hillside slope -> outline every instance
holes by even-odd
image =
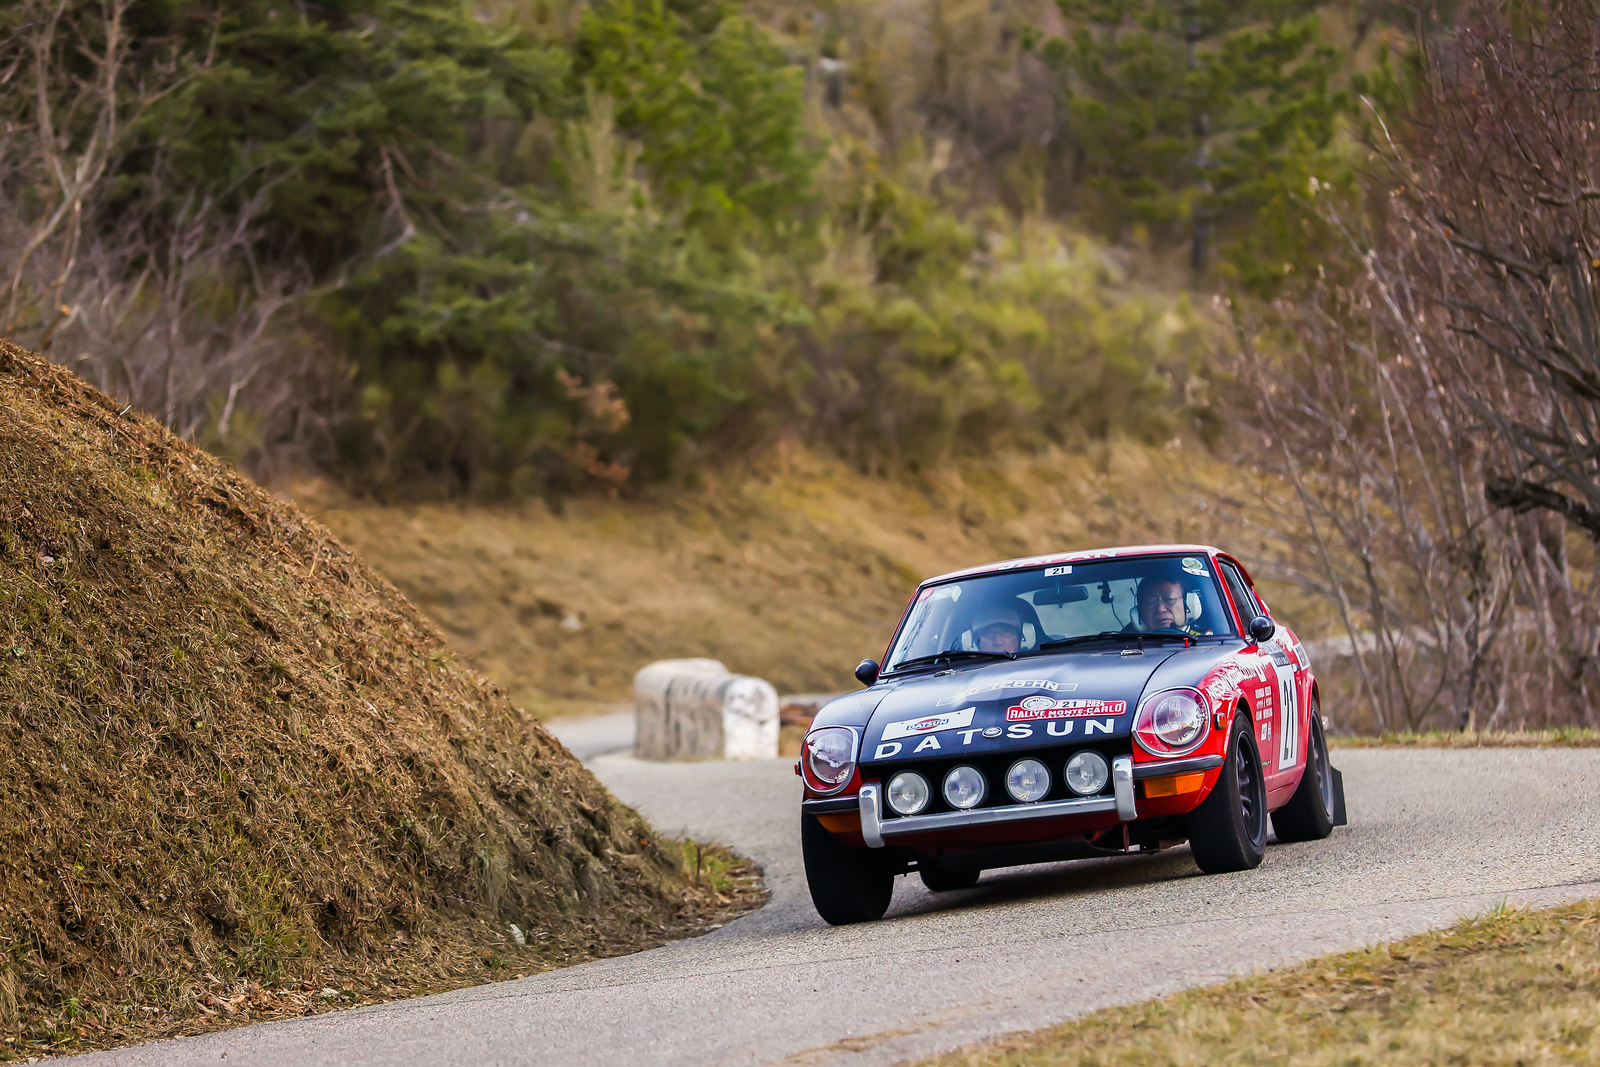
[[[1277,536],[1254,521],[1269,494],[1258,476],[1193,449],[1169,449],[1114,442],[1078,452],[1011,453],[896,478],[866,476],[801,449],[780,452],[698,489],[631,500],[577,499],[556,515],[539,503],[503,508],[442,505],[387,506],[339,499],[324,487],[301,485],[295,495],[444,627],[457,647],[531,711],[557,714],[627,697],[632,673],[651,659],[680,655],[717,657],[735,670],[766,677],[785,693],[855,688],[851,668],[864,657],[879,657],[910,592],[922,577],[985,561],[1032,553],[1117,544],[1212,540],[1241,553],[1300,628],[1314,633],[1323,606],[1289,584],[1270,581]]]
[[[394,992],[481,979],[497,965],[530,970],[567,956],[644,946],[683,926],[702,902],[669,849],[498,688],[459,662],[427,619],[320,525],[137,413],[127,412],[59,367],[0,341],[0,1038],[54,1042],[73,1030],[97,1043],[254,1006],[272,990],[384,985]],[[514,945],[508,923],[529,932],[530,948]]]

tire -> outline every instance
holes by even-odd
[[[1253,735],[1251,716],[1246,712],[1235,715],[1227,759],[1218,780],[1205,800],[1189,816],[1189,839],[1195,861],[1204,873],[1215,874],[1248,870],[1257,867],[1264,857],[1268,823],[1264,775]]]
[[[951,871],[930,861],[922,861],[930,864],[919,869],[920,877],[924,885],[930,892],[939,893],[969,889],[977,885],[981,875],[981,870],[961,870]]]
[[[1334,785],[1325,738],[1323,734],[1318,703],[1313,701],[1311,708],[1311,725],[1307,748],[1307,766],[1297,790],[1285,806],[1272,814],[1272,824],[1278,840],[1284,842],[1319,840],[1328,837],[1334,825]]]
[[[878,920],[886,912],[893,892],[893,875],[866,849],[852,848],[841,843],[821,825],[814,815],[801,814],[802,853],[809,891],[817,912],[825,922],[835,926]]]

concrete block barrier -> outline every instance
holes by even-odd
[[[761,679],[733,674],[721,663],[707,658],[654,661],[637,672],[634,681],[636,731],[634,751],[637,758],[657,760],[721,759],[735,760],[776,758],[778,750],[779,716],[777,693],[771,684]]]

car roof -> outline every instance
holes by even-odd
[[[1166,544],[1112,547],[1054,553],[995,562],[958,570],[924,580],[919,587],[955,579],[1022,569],[1056,563],[1068,563],[1077,561],[1164,555],[1187,554],[1210,556],[1222,556],[1236,563],[1232,556],[1212,546],[1193,544]]]

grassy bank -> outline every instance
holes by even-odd
[[[1373,736],[1351,735],[1327,737],[1330,748],[1475,748],[1600,747],[1600,729],[1579,727],[1541,730],[1501,731],[1448,731],[1388,732]]]
[[[497,686],[461,662],[428,619],[324,528],[214,459],[43,360],[0,342],[0,1037],[9,1051],[111,1043],[384,995],[459,985],[593,956],[635,950],[695,931],[752,901],[753,888],[730,894],[696,878],[676,845],[660,840]]]
[[[1261,538],[1224,517],[1228,500],[1260,496],[1251,475],[1197,454],[1117,442],[1079,452],[1006,455],[893,480],[871,477],[798,448],[766,457],[759,466],[675,495],[635,500],[575,500],[559,515],[538,504],[517,508],[373,505],[339,499],[317,485],[299,486],[294,495],[440,623],[457,647],[524,706],[549,716],[629,697],[632,674],[648,661],[669,656],[713,656],[737,671],[766,677],[785,693],[855,689],[851,671],[862,658],[878,656],[919,579],[978,562],[1070,548],[1171,541],[1217,541],[1250,558]],[[1312,617],[1313,606],[1291,588],[1268,588],[1297,620]]]
[[[1586,901],[1571,906],[1538,911],[1500,908],[1440,931],[1131,1006],[1100,1011],[1065,1025],[963,1050],[926,1062],[924,1067],[1020,1067],[1024,1065],[1209,1064],[1516,1064],[1593,1063],[1600,1058],[1600,901]]]
[[[257,977],[209,973],[196,977],[188,1001],[164,1005],[139,983],[126,999],[109,998],[91,1001],[71,996],[32,1017],[26,1027],[0,1035],[0,1063],[28,1061],[53,1054],[73,1054],[217,1031],[254,1023],[324,1014],[338,1010],[440,993],[463,987],[506,980],[640,950],[670,940],[707,933],[761,906],[768,899],[760,868],[720,845],[685,840],[662,843],[688,876],[681,906],[669,921],[647,930],[600,922],[583,929],[527,929],[520,944],[509,927],[484,923],[470,940],[458,936],[441,942],[428,937],[371,960],[337,959],[326,962],[313,976]]]

